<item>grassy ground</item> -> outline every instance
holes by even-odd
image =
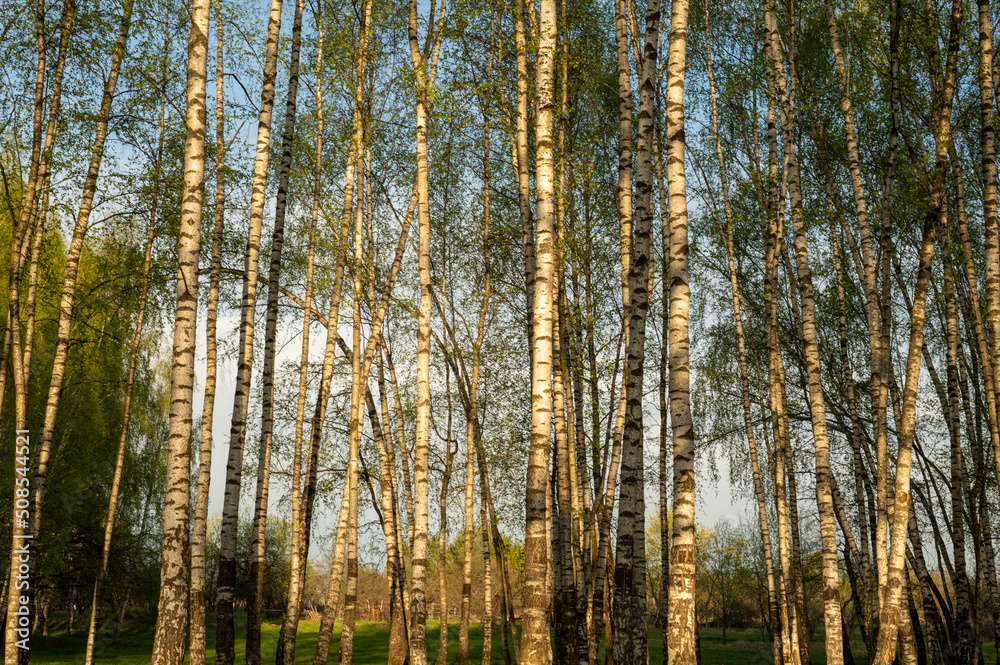
[[[773,663],[770,643],[756,630],[729,630],[727,644],[723,645],[721,629],[702,629],[700,636],[703,665],[764,665]],[[149,663],[153,640],[153,626],[148,621],[130,620],[117,637],[111,632],[100,633],[98,641],[97,661],[103,664],[120,665],[144,665]],[[44,665],[82,665],[86,641],[87,615],[77,619],[74,635],[67,635],[65,619],[54,621],[48,637],[34,636],[31,643],[32,662]],[[386,660],[389,627],[384,623],[358,622],[354,641],[354,662],[358,665],[382,665]],[[297,649],[296,665],[311,665],[319,627],[319,620],[303,620],[300,625]],[[280,624],[273,621],[262,624],[264,663],[273,662]],[[482,626],[475,622],[470,628],[470,661],[476,665],[481,665],[482,639]],[[429,662],[434,662],[437,656],[440,632],[438,622],[432,621],[428,623],[427,641]],[[649,663],[661,662],[662,644],[660,631],[650,629],[649,634]],[[821,630],[811,643],[811,652],[814,665],[824,665],[823,636]],[[458,625],[449,625],[449,664],[457,661]],[[237,663],[244,662],[245,624],[237,623]],[[503,665],[499,631],[493,632],[493,651],[490,665]],[[867,656],[859,639],[851,643],[856,665],[867,665]],[[208,663],[214,662],[214,615],[208,619]],[[984,645],[985,665],[997,665],[992,644]],[[335,664],[339,641],[340,623],[335,628],[330,662]]]

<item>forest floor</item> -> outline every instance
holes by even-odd
[[[722,630],[707,627],[700,632],[703,665],[763,665],[773,663],[770,643],[755,629],[728,631],[727,644],[722,644]],[[138,619],[126,620],[120,634],[114,635],[113,631],[102,631],[98,638],[97,661],[109,665],[145,665],[149,663],[152,649],[154,627],[151,622]],[[82,615],[75,622],[76,629],[72,635],[67,634],[65,616],[53,618],[49,637],[33,636],[31,643],[31,661],[40,665],[75,665],[83,662],[88,615]],[[382,665],[386,660],[389,632],[387,624],[378,622],[358,622],[355,633],[354,662],[358,665]],[[311,665],[319,628],[319,620],[302,620],[300,625],[297,649],[296,665]],[[262,626],[262,644],[266,662],[271,662],[276,649],[280,623],[266,620]],[[470,663],[480,665],[483,632],[480,623],[470,625]],[[427,636],[428,662],[435,662],[439,647],[439,622],[429,621]],[[649,629],[649,663],[661,663],[662,646],[661,632],[657,629]],[[824,665],[823,633],[819,630],[811,642],[812,665]],[[452,623],[449,627],[449,663],[457,662],[458,626]],[[244,662],[245,624],[237,623],[236,663]],[[208,663],[214,662],[214,615],[209,615],[207,623]],[[503,665],[499,631],[494,629],[491,665]],[[867,665],[867,655],[858,638],[851,643],[856,665]],[[990,643],[983,647],[985,665],[996,665],[996,652]],[[338,652],[340,625],[338,621],[334,634],[330,662],[334,664]]]

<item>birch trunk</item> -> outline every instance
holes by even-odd
[[[827,662],[836,665],[843,664],[843,648],[841,610],[839,588],[839,561],[836,538],[836,519],[833,505],[829,442],[826,425],[826,412],[822,382],[822,369],[817,338],[817,326],[813,293],[812,273],[808,257],[808,246],[805,230],[805,214],[801,194],[799,170],[793,133],[793,110],[786,91],[782,52],[778,42],[777,21],[769,4],[765,12],[765,20],[769,34],[770,64],[775,78],[784,137],[785,162],[788,175],[788,189],[795,240],[795,252],[798,282],[801,300],[801,318],[808,389],[808,396],[816,456],[816,487],[822,545],[822,583],[824,603],[824,618]]]
[[[338,614],[340,599],[343,589],[344,557],[346,546],[348,513],[350,508],[349,489],[348,483],[345,481],[340,507],[338,523],[335,536],[332,562],[317,641],[317,648],[314,659],[314,665],[327,665],[328,657],[333,628]],[[329,334],[334,334],[335,330],[329,330]]]
[[[800,656],[790,552],[789,522],[785,483],[785,472],[789,443],[789,432],[783,363],[779,341],[778,318],[778,267],[777,250],[778,240],[783,232],[778,206],[776,112],[776,96],[773,92],[774,82],[769,76],[768,124],[769,152],[769,186],[765,240],[765,276],[764,291],[767,314],[767,343],[769,394],[775,453],[772,473],[778,529],[779,572],[778,585],[782,602],[780,607],[782,650],[788,664],[797,665],[802,661]]]
[[[546,574],[549,567],[546,539],[546,483],[548,474],[552,404],[553,318],[556,305],[554,228],[555,224],[555,185],[553,128],[554,110],[554,73],[557,30],[556,0],[541,0],[539,41],[536,64],[536,207],[535,268],[532,310],[532,350],[531,389],[532,419],[526,488],[525,567],[522,597],[522,636],[519,662],[523,665],[542,665],[548,661],[549,631],[546,607]]]
[[[653,0],[647,7],[645,41],[640,70],[640,106],[638,128],[635,222],[629,275],[630,307],[628,311],[626,405],[622,444],[620,497],[614,579],[614,660],[622,665],[638,665],[647,661],[647,643],[645,622],[646,600],[645,510],[643,460],[643,373],[645,361],[645,331],[649,300],[649,274],[651,263],[654,178],[652,160],[652,149],[655,114],[655,84],[660,8],[658,0]]]
[[[726,219],[726,230],[724,235],[720,227],[720,234],[726,249],[733,303],[733,313],[737,337],[744,422],[747,438],[761,533],[767,581],[768,600],[772,621],[778,617],[778,601],[775,588],[773,558],[765,495],[759,466],[756,439],[752,415],[750,387],[739,283],[735,262],[735,246],[733,234],[733,217],[730,201],[728,180],[722,146],[719,135],[719,124],[714,79],[711,56],[711,33],[709,19],[709,8],[707,3],[704,8],[705,22],[707,72],[712,106],[712,124]],[[781,662],[782,651],[778,630],[773,630],[772,645],[775,663]]]
[[[34,216],[34,191],[29,170],[29,181],[20,215],[9,208],[12,227],[12,257],[19,259],[11,262],[11,303],[16,299],[13,309],[8,308],[2,353],[0,357],[0,395],[5,395],[8,361],[13,361],[15,354],[26,382],[30,366],[32,325],[28,325],[27,336],[22,349],[19,345],[11,355],[15,334],[21,346],[21,330],[11,322],[19,320],[20,290],[23,266],[27,256],[28,230],[34,228],[36,235],[44,222],[45,210],[39,216]],[[49,113],[44,146],[41,152],[36,179],[46,191],[49,179],[52,147],[54,143],[60,112],[62,82],[71,28],[76,9],[75,2],[64,3],[60,21],[60,42],[53,80]],[[37,85],[44,82],[45,55],[44,20],[45,4],[39,1],[36,10],[36,36],[39,48],[39,68],[36,81],[36,96],[44,90]],[[29,303],[29,317],[34,308]],[[5,189],[9,192],[4,172]],[[15,379],[15,395],[18,383]],[[22,386],[22,392],[26,391],[26,386]]]
[[[260,447],[258,465],[257,492],[260,497],[256,506],[264,509],[255,511],[254,533],[258,547],[265,534],[274,420],[274,370],[276,347],[279,289],[288,190],[295,134],[296,108],[300,61],[301,29],[304,0],[297,0],[294,12],[285,118],[282,140],[282,152],[272,237],[271,259],[269,268],[264,353],[262,375],[263,390]],[[295,635],[300,607],[299,567],[302,563],[301,539],[296,520],[298,516],[294,503],[299,497],[293,496],[292,568],[289,589],[289,600],[279,640],[277,664],[294,662]],[[248,664],[256,665],[258,654],[247,649]],[[294,474],[299,472],[298,467],[293,467],[293,492],[297,494],[299,480]],[[301,427],[295,436],[301,452]],[[248,622],[259,621],[259,615],[248,618]],[[256,603],[249,603],[247,607],[253,607]],[[307,336],[303,343],[308,344]]]
[[[236,386],[231,424],[221,528],[218,567],[216,611],[216,665],[235,665],[235,630],[233,610],[236,576],[236,546],[247,413],[252,373],[260,241],[266,195],[266,186],[277,63],[277,55],[281,23],[282,0],[271,0],[266,40],[260,108],[245,261],[238,352]],[[255,652],[252,642],[247,651],[252,657]]]
[[[416,114],[417,210],[419,230],[418,263],[419,267],[420,297],[417,338],[417,406],[413,478],[414,484],[414,517],[411,556],[412,565],[410,658],[413,665],[426,665],[426,566],[428,527],[428,479],[429,433],[431,410],[430,379],[430,326],[432,299],[432,287],[430,257],[430,225],[427,139],[429,102],[434,79],[434,68],[427,69],[432,59],[430,52],[420,52],[417,33],[417,0],[409,0],[409,21],[408,32],[410,51],[416,77]],[[435,65],[440,48],[446,3],[442,0],[436,31],[432,5],[428,23],[425,51],[429,51],[433,42]]]
[[[114,94],[125,53],[131,25],[133,2],[125,1],[98,114],[95,136],[73,233],[68,249],[60,297],[54,356],[35,468],[34,499],[29,532],[36,536],[40,534],[58,409],[62,393],[68,355],[77,277],[102,161]],[[15,396],[15,420],[19,422],[26,407],[28,377],[24,372],[26,359],[20,346],[19,304],[12,303],[10,310],[15,371]],[[6,634],[6,660],[11,663],[19,655],[14,639],[17,617],[13,612],[17,605],[18,597],[11,593],[8,603]],[[17,249],[21,256],[12,261],[12,299],[19,297],[17,285],[21,279],[21,270],[15,263],[23,267],[29,241],[27,218],[22,226],[21,243]],[[37,540],[28,540],[29,552],[28,597],[33,598],[35,585],[34,578],[37,565]],[[11,589],[18,568],[12,548]],[[13,533],[18,534],[16,522]]]
[[[695,598],[695,514],[694,433],[690,401],[689,326],[690,291],[688,279],[688,249],[686,182],[685,176],[684,85],[688,8],[688,0],[672,0],[667,67],[666,121],[668,187],[670,198],[670,263],[668,279],[670,283],[669,394],[674,459],[673,522],[668,603],[668,662],[672,665],[694,665],[697,661]]]
[[[517,109],[514,153],[517,176],[519,212],[522,226],[522,250],[524,265],[526,312],[533,312],[534,282],[536,275],[536,250],[534,240],[534,221],[532,217],[530,199],[530,176],[528,128],[529,110],[528,48],[524,18],[524,0],[514,0],[515,45],[517,73]],[[533,326],[529,318],[526,332],[528,341],[529,359],[534,352],[533,337]]]
[[[206,81],[210,0],[198,0],[194,2],[188,46],[186,133],[184,160],[184,187],[178,248],[177,299],[175,314],[168,445],[166,494],[162,520],[163,528],[161,587],[152,657],[152,665],[181,665],[184,656],[189,589],[188,585],[190,474],[193,387],[197,320],[198,262],[200,243],[200,226],[203,200],[204,150],[206,130]]]
[[[940,233],[940,243],[943,262],[945,311],[946,321],[947,399],[947,410],[945,414],[949,432],[950,454],[951,535],[954,557],[954,574],[952,586],[955,597],[955,610],[956,646],[953,656],[960,662],[968,662],[972,659],[974,641],[970,592],[966,563],[966,554],[963,486],[964,466],[963,462],[959,394],[959,351],[960,337],[958,311],[956,303],[954,269],[951,256],[951,241],[947,218],[942,214]],[[962,206],[962,195],[961,180],[957,177],[959,205]]]
[[[353,636],[355,624],[357,573],[357,519],[358,505],[357,488],[361,438],[363,433],[362,390],[367,382],[361,367],[361,312],[363,257],[363,203],[361,195],[364,175],[359,167],[358,172],[358,198],[355,210],[353,283],[352,318],[352,379],[349,432],[350,446],[346,485],[349,496],[349,505],[347,531],[348,579],[344,605],[345,614],[340,643],[340,662],[349,665],[353,662]],[[362,143],[358,147],[359,155],[363,153],[364,147]]]
[[[981,137],[985,255],[985,294],[987,317],[991,343],[989,354],[982,349],[985,345],[981,332],[979,338],[980,351],[984,365],[983,372],[986,377],[992,377],[994,410],[1000,411],[1000,388],[997,384],[1000,379],[1000,228],[998,224],[996,148],[993,77],[995,56],[993,50],[990,0],[981,0],[978,4],[979,12],[980,87]],[[994,437],[993,441],[996,476],[1000,480],[1000,439]],[[973,298],[974,317],[979,318],[978,291],[972,278],[970,282],[970,294]],[[966,247],[967,262],[971,262],[971,254]],[[987,368],[987,356],[992,359],[991,367]],[[993,421],[1000,428],[1000,419]],[[981,322],[977,327],[977,333],[981,327]]]
[[[895,505],[891,528],[891,547],[888,557],[888,572],[883,589],[877,646],[872,661],[874,665],[889,665],[895,656],[902,587],[904,580],[905,545],[910,501],[910,473],[915,424],[916,403],[924,328],[925,309],[933,256],[935,228],[940,222],[945,198],[945,169],[951,130],[951,110],[955,86],[955,73],[960,25],[962,20],[962,4],[956,1],[952,5],[947,57],[943,88],[939,91],[934,133],[935,137],[935,162],[921,242],[916,286],[914,290],[901,419],[899,430],[894,494]]]
[[[467,414],[466,440],[465,515],[465,546],[463,564],[463,581],[458,660],[460,665],[467,665],[468,661],[470,609],[472,590],[472,558],[474,530],[474,463],[475,447],[478,430],[478,391],[482,345],[484,341],[491,289],[491,271],[489,243],[491,209],[490,200],[490,118],[488,109],[484,108],[483,215],[483,248],[484,276],[483,293],[477,325],[477,336],[473,344],[472,371],[468,389],[469,410]],[[490,662],[492,616],[489,550],[485,519],[485,498],[481,512],[484,547],[484,618],[482,623],[484,644],[482,662]],[[493,53],[491,48],[487,77],[492,73]],[[491,34],[495,25],[491,15]]]
[[[198,478],[191,541],[191,600],[190,653],[191,665],[205,665],[207,647],[205,633],[205,554],[207,538],[207,522],[213,440],[213,428],[217,373],[217,320],[222,246],[225,216],[225,141],[223,27],[220,0],[215,0],[216,42],[216,175],[215,213],[206,322],[206,373],[201,428]]]
[[[885,375],[889,349],[885,346],[879,309],[880,304],[876,287],[876,269],[861,168],[861,161],[849,88],[849,75],[839,39],[839,33],[832,3],[827,1],[825,5],[827,22],[837,70],[848,153],[848,162],[861,242],[863,289],[865,299],[871,358],[871,373],[870,378],[871,406],[876,445],[879,524],[875,534],[875,546],[878,565],[879,579],[885,580],[885,569],[887,504],[885,500],[888,478],[886,417],[888,385]],[[898,70],[899,16],[892,11],[891,52],[897,58],[890,66]],[[890,176],[887,182],[891,183],[895,152],[892,136],[890,148]],[[887,184],[884,203],[889,204],[890,188]]]

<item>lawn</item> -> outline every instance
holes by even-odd
[[[771,644],[756,630],[729,630],[726,646],[722,644],[722,630],[709,628],[701,630],[700,637],[703,665],[761,665],[773,663]],[[97,650],[97,661],[103,664],[122,665],[145,665],[149,663],[153,640],[153,627],[149,622],[133,619],[127,622],[118,636],[109,631],[100,633]],[[32,662],[46,665],[82,665],[86,641],[87,615],[77,619],[74,635],[67,635],[65,618],[53,620],[49,637],[34,636],[31,643]],[[358,622],[355,633],[354,662],[358,665],[382,665],[386,661],[388,638],[388,624],[372,622]],[[304,620],[300,623],[296,664],[311,665],[319,627],[319,620]],[[262,624],[264,663],[273,662],[280,624],[273,621]],[[470,626],[470,662],[481,665],[482,627],[478,622]],[[428,662],[434,662],[438,652],[439,636],[439,622],[429,621],[427,634]],[[650,663],[661,663],[662,643],[660,630],[652,629],[648,632]],[[823,635],[820,630],[810,645],[813,665],[824,665]],[[457,661],[458,625],[449,625],[449,664]],[[237,663],[244,662],[245,624],[237,623]],[[493,632],[493,647],[491,665],[503,665],[499,630]],[[210,614],[208,622],[208,663],[214,662],[214,616]],[[851,643],[856,665],[867,665],[867,656],[858,638]],[[996,653],[991,643],[983,647],[986,665],[996,665]],[[339,641],[340,623],[335,627],[330,662],[335,664]]]

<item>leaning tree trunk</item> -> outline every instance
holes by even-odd
[[[735,246],[733,230],[733,219],[726,168],[719,133],[719,123],[711,55],[711,34],[709,20],[709,7],[707,2],[704,7],[706,44],[706,60],[711,102],[713,135],[716,148],[726,221],[725,233],[720,226],[720,235],[726,250],[733,302],[733,310],[737,339],[744,421],[748,443],[755,494],[757,504],[766,573],[768,596],[768,605],[772,622],[772,647],[776,664],[781,662],[781,640],[773,625],[778,616],[778,603],[775,586],[773,560],[765,494],[758,459],[757,445],[751,408],[751,396],[739,283],[735,260]],[[661,459],[661,469],[665,463]],[[665,442],[660,445],[665,448]]]
[[[11,573],[11,589],[15,588],[14,576],[18,574],[19,555],[14,551],[22,542],[17,533],[40,534],[42,510],[45,502],[49,466],[53,447],[57,414],[63,387],[69,349],[73,307],[79,266],[102,161],[114,94],[125,53],[132,19],[133,0],[126,0],[98,113],[96,130],[80,205],[67,255],[60,299],[54,357],[35,469],[34,502],[29,531],[15,521]],[[23,429],[22,416],[26,416],[27,383],[20,341],[19,307],[14,302],[10,310],[15,372],[15,392],[17,429]],[[27,660],[27,650],[19,653],[15,642],[18,616],[13,613],[19,604],[19,596],[11,593],[9,598],[6,631],[6,661],[13,663],[18,657]],[[12,256],[12,301],[18,294],[21,271],[16,265],[23,267],[25,254],[29,243],[28,220],[24,220],[19,234],[12,236],[21,257]],[[37,566],[37,541],[29,538],[28,604],[32,607],[35,585],[34,579]]]
[[[951,111],[955,87],[957,53],[963,7],[960,1],[955,0],[952,5],[946,67],[939,96],[935,121],[935,163],[930,187],[919,255],[918,270],[911,311],[910,335],[899,432],[894,493],[895,505],[891,528],[891,547],[888,557],[888,573],[884,583],[877,643],[872,665],[889,665],[895,657],[902,589],[905,579],[905,547],[910,504],[910,471],[915,427],[916,401],[924,336],[924,322],[926,301],[931,275],[935,230],[940,221],[945,201],[945,170],[951,131]]]
[[[362,106],[364,77],[367,66],[367,49],[371,9],[371,2],[365,2],[360,29],[361,38],[358,53],[357,68],[352,127],[352,137],[345,174],[344,203],[342,208],[337,265],[327,327],[327,341],[320,390],[312,422],[311,448],[318,447],[326,410],[333,370],[334,352],[339,335],[337,328],[346,259],[346,252],[351,213],[353,209],[354,179],[363,140]],[[351,510],[349,474],[346,478],[334,548],[334,558],[314,661],[315,665],[325,665],[327,661],[344,567],[343,559],[347,546],[348,516]]]
[[[257,487],[259,498],[257,504],[266,508],[255,512],[254,536],[258,545],[265,538],[274,414],[274,370],[276,347],[279,289],[288,190],[294,143],[301,40],[301,28],[304,0],[297,0],[294,13],[285,118],[282,141],[282,156],[280,165],[268,282],[268,295],[266,312],[265,345],[262,372],[263,396]],[[299,565],[303,565],[300,541],[297,534],[296,509],[299,470],[296,465],[293,469],[293,513],[292,564],[288,603],[279,639],[277,663],[293,663],[295,638],[300,607]],[[296,436],[299,452],[301,449],[301,431]],[[259,621],[259,616],[248,617],[248,621]]]
[[[879,516],[887,520],[885,496],[888,479],[886,414],[888,397],[887,363],[889,358],[879,314],[879,297],[876,287],[876,269],[862,176],[860,155],[849,88],[849,76],[840,43],[833,3],[826,2],[826,15],[837,69],[852,185],[860,235],[862,264],[858,266],[861,273],[869,333],[870,363],[870,401],[875,433]],[[862,501],[862,467],[858,444],[859,427],[855,421],[852,437],[856,472],[856,496],[858,501],[860,538],[862,542],[865,595],[865,605],[861,610],[863,634],[871,633],[873,617],[878,605],[876,592],[877,582],[871,575],[867,522]],[[898,98],[899,38],[901,18],[900,0],[890,0],[890,75],[892,79],[892,117],[886,185],[883,197],[883,208],[888,209],[894,177],[898,127]],[[881,580],[885,575],[885,522],[875,532],[877,568]],[[848,383],[848,396],[853,421],[857,420],[853,394],[853,381],[847,371],[845,350],[845,379]]]
[[[235,665],[235,628],[233,615],[236,578],[236,549],[247,413],[252,370],[260,240],[266,194],[266,185],[277,62],[277,53],[280,34],[282,0],[272,0],[268,23],[254,170],[244,273],[235,394],[231,425],[224,498],[221,523],[216,608],[216,665]],[[251,642],[246,650],[252,657],[255,651]]]
[[[467,665],[468,659],[472,588],[472,565],[474,530],[474,465],[475,445],[478,429],[478,390],[482,344],[484,340],[491,287],[489,242],[490,208],[490,121],[488,112],[484,112],[483,211],[483,239],[484,285],[477,327],[477,336],[473,344],[472,373],[467,390],[469,405],[466,428],[465,525],[464,537],[463,578],[458,659],[459,665]],[[483,514],[482,525],[484,544],[484,570],[485,603],[483,627],[484,650],[482,658],[483,662],[489,662],[491,645],[491,621],[487,624],[486,617],[491,619],[488,535]],[[493,51],[491,47],[487,79],[492,71]]]
[[[457,444],[455,450],[451,449],[452,417],[452,400],[450,386],[450,372],[446,371],[446,392],[448,403],[448,415],[444,441],[445,445],[445,467],[443,471],[439,499],[438,561],[439,609],[439,647],[435,665],[446,665],[448,648],[448,617],[446,572],[447,564],[447,494],[453,469],[454,457],[457,451]]]
[[[43,239],[50,189],[52,154],[60,119],[62,83],[72,25],[76,11],[76,3],[67,1],[63,6],[60,21],[60,38],[52,88],[46,131],[37,172],[37,185],[32,189],[29,175],[28,200],[23,202],[20,217],[10,208],[11,220],[20,220],[24,229],[13,233],[12,258],[16,256],[17,260],[11,263],[12,277],[9,283],[15,289],[11,291],[12,297],[20,298],[23,281],[23,269],[27,258],[28,234],[33,233],[29,271],[26,327],[23,345],[23,361],[22,370],[25,393],[28,389],[35,328],[35,313],[36,291],[41,243]],[[3,348],[0,354],[0,395],[5,395],[6,379],[14,331],[11,326],[13,310],[9,308]],[[36,205],[33,196],[39,193],[41,198],[40,206]],[[16,330],[18,337],[20,341],[20,330]],[[43,5],[39,5],[39,9],[44,11]],[[38,57],[43,58],[41,51]]]
[[[822,582],[824,602],[824,619],[827,661],[833,665],[843,665],[843,648],[839,582],[839,560],[836,537],[836,519],[833,504],[829,441],[826,424],[826,412],[822,382],[822,369],[819,348],[812,279],[805,228],[805,213],[802,201],[800,177],[792,128],[793,112],[786,90],[782,51],[778,43],[777,21],[770,4],[765,11],[765,21],[769,36],[768,40],[770,65],[775,81],[774,89],[777,93],[784,136],[785,163],[787,171],[787,183],[795,241],[795,252],[801,308],[801,316],[806,372],[808,380],[808,396],[816,456],[816,487],[822,545]]]
[[[161,587],[152,658],[153,665],[179,665],[183,662],[189,593],[188,582],[190,475],[192,407],[197,319],[198,263],[203,192],[204,152],[206,125],[206,78],[210,0],[195,0],[193,7],[188,48],[188,66],[186,132],[184,160],[184,184],[178,250],[177,297],[175,316],[168,444],[166,497],[163,512],[163,531]]]
[[[955,613],[956,645],[953,653],[958,662],[969,662],[973,653],[973,619],[970,598],[971,592],[966,565],[965,522],[965,512],[963,480],[965,473],[961,443],[961,421],[959,397],[959,355],[960,335],[954,269],[951,253],[951,238],[947,214],[942,214],[940,230],[940,244],[943,261],[946,328],[947,396],[945,414],[949,431],[950,453],[951,535],[954,560],[954,575],[951,581],[955,602]],[[960,179],[956,178],[959,197],[963,194]],[[978,445],[973,440],[970,445]]]
[[[159,133],[156,161],[154,169],[152,198],[139,299],[139,303],[134,334],[129,346],[129,362],[123,406],[123,416],[113,476],[100,565],[95,583],[85,656],[85,665],[93,665],[102,589],[107,570],[126,449],[131,413],[131,405],[139,350],[145,317],[153,244],[155,238],[160,186],[160,176],[163,154],[166,98],[166,68],[169,49],[168,32],[165,28],[163,71],[161,82]]]
[[[38,0],[36,4],[35,19],[37,50],[37,61],[34,98],[32,145],[27,181],[21,190],[21,209],[19,214],[14,210],[6,170],[2,175],[12,228],[11,239],[11,252],[10,289],[12,297],[18,294],[24,265],[34,226],[36,203],[41,189],[39,173],[42,148],[42,137],[46,66],[46,42],[45,19],[46,3],[42,0]],[[19,302],[8,308],[5,328],[3,354],[0,364],[0,403],[5,392],[8,358],[14,334],[13,327],[20,327]],[[25,380],[22,366],[20,377],[15,377],[15,383]],[[16,333],[20,339],[20,329]],[[18,653],[7,648],[10,653]],[[22,176],[18,173],[19,182]]]

